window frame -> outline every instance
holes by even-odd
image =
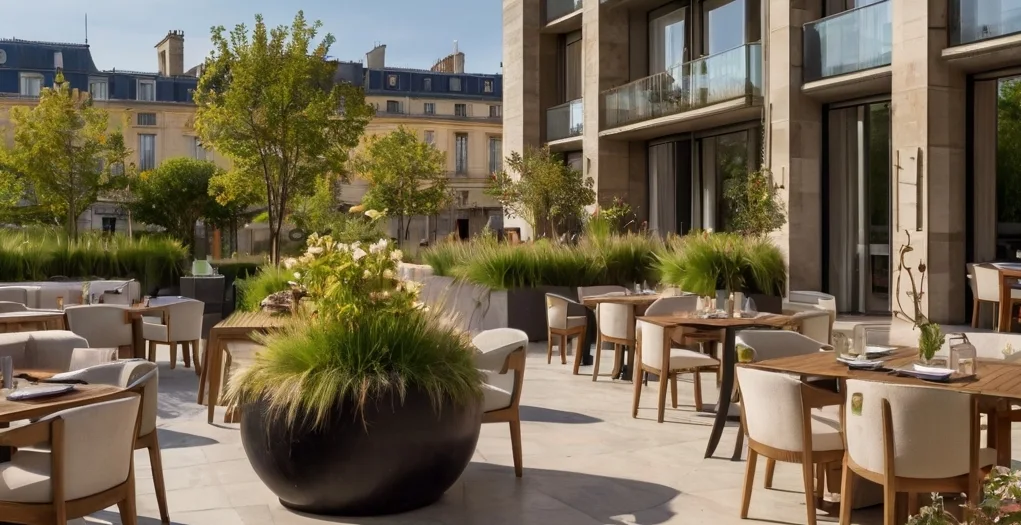
[[[488,139],[487,149],[489,157],[489,168],[490,174],[496,173],[502,170],[503,161],[502,154],[502,136],[490,135]]]
[[[428,115],[435,115],[435,102],[423,102],[423,114]]]
[[[430,145],[435,146],[436,142],[435,141],[435,130],[423,130],[423,142]]]
[[[426,91],[431,92],[432,90],[432,78],[430,77],[427,77],[423,78],[423,91]]]
[[[41,93],[44,86],[45,78],[42,73],[28,72],[21,72],[19,75],[19,95],[27,97],[37,97],[41,96]],[[34,94],[29,94],[25,92],[25,81],[30,79],[38,81],[38,92]]]
[[[453,92],[462,92],[463,88],[463,85],[461,77],[453,76],[448,79],[448,91]]]
[[[155,169],[156,166],[157,134],[142,133],[138,133],[138,168],[140,172]],[[143,142],[147,137],[151,137],[151,153],[147,156]]]
[[[136,100],[146,102],[155,102],[157,97],[156,94],[156,79],[136,79]],[[142,87],[144,85],[152,85],[152,99],[147,99],[141,98],[143,92]]]
[[[109,79],[106,77],[89,77],[88,81],[89,85],[89,93],[93,100],[109,100]],[[96,85],[103,85],[103,97],[97,96],[97,92],[92,87]]]
[[[461,176],[468,175],[469,153],[468,132],[454,132],[455,166],[455,174]]]
[[[502,118],[502,104],[490,104],[489,107],[489,118]]]
[[[483,92],[486,93],[493,93],[494,91],[494,81],[491,79],[485,79],[483,82]]]
[[[391,114],[402,114],[401,107],[401,102],[397,100],[386,100],[386,113]]]
[[[157,114],[154,112],[140,112],[136,114],[136,126],[151,127],[157,126],[158,120]],[[151,115],[151,123],[143,122],[143,117],[146,117],[147,121]]]
[[[459,117],[468,117],[468,105],[465,103],[454,103],[454,116]]]

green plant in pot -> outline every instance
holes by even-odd
[[[929,363],[944,344],[945,338],[938,323],[933,322],[923,313],[922,302],[924,295],[925,280],[927,268],[923,258],[919,255],[917,265],[913,267],[906,260],[914,250],[911,241],[910,231],[905,231],[907,239],[899,251],[898,269],[895,288],[898,311],[894,314],[899,318],[910,323],[920,332],[918,341],[919,359],[924,363]],[[902,303],[902,295],[907,295],[912,304],[911,314],[907,312]],[[910,286],[910,290],[902,294],[902,281],[905,275]]]
[[[311,235],[304,255],[284,262],[307,294],[288,327],[259,339],[264,346],[253,365],[231,380],[227,397],[239,404],[242,416],[241,431],[245,452],[262,481],[289,507],[308,512],[337,515],[372,515],[402,512],[433,503],[456,481],[474,453],[481,422],[481,377],[474,364],[474,349],[467,336],[417,302],[419,284],[397,279],[397,265],[403,255],[385,239],[368,245],[338,243],[328,236]]]

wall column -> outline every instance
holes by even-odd
[[[771,235],[788,257],[789,287],[793,290],[822,290],[822,169],[822,105],[801,93],[803,81],[803,24],[819,18],[821,2],[809,0],[763,0],[768,33],[764,48],[766,83],[766,114],[769,130],[767,134],[768,161],[775,183],[783,185],[779,193],[788,210],[788,222],[781,230]],[[790,258],[791,247],[797,247],[798,257]]]

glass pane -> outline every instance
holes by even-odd
[[[650,32],[649,36],[650,52],[649,58],[650,74],[666,71],[670,67],[684,62],[686,55],[686,8],[682,8],[654,19],[650,23]]]
[[[728,231],[730,212],[731,207],[723,197],[724,190],[731,179],[742,175],[749,171],[749,132],[743,131],[720,136],[717,138],[715,168],[717,179],[715,200],[718,204],[717,215],[717,229],[724,231]]]
[[[805,80],[811,81],[891,64],[892,50],[892,31],[890,1],[885,0],[806,24],[804,28]]]
[[[951,31],[951,44],[956,45],[1004,36],[1021,31],[1021,0],[954,0],[951,5],[951,18],[954,22]]]
[[[565,101],[580,99],[582,95],[582,42],[579,40],[566,45],[565,56]]]
[[[865,277],[868,283],[867,298],[867,312],[884,312],[890,310],[890,272],[891,268],[890,219],[891,209],[890,205],[891,177],[890,109],[888,102],[869,105],[866,110],[868,140],[867,185],[868,197],[866,215],[868,222],[868,261],[869,275]]]
[[[745,5],[745,0],[709,0],[704,3],[703,10],[704,46],[703,55],[711,55],[732,49],[745,43],[745,28],[746,24]]]
[[[996,173],[997,260],[1015,260],[1021,247],[1021,149],[1017,146],[1021,140],[1021,77],[1000,79],[998,92]]]

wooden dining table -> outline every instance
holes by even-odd
[[[252,335],[283,327],[294,318],[290,315],[284,314],[274,314],[260,311],[258,312],[238,312],[221,321],[210,329],[204,356],[203,370],[205,379],[200,379],[198,401],[201,405],[205,396],[208,410],[207,417],[207,422],[212,425],[215,413],[215,408],[219,403],[220,389],[223,371],[223,356],[225,343],[234,340],[243,340],[250,339]],[[203,395],[205,388],[208,388],[208,397]]]
[[[717,448],[728,418],[735,379],[736,352],[735,347],[736,331],[743,329],[758,328],[779,329],[792,325],[793,317],[789,315],[762,313],[739,317],[706,317],[697,312],[682,312],[664,316],[646,316],[638,317],[639,320],[670,329],[683,327],[706,331],[715,330],[724,330],[725,334],[720,357],[721,367],[721,376],[719,400],[715,408],[716,415],[705,453],[706,458],[711,457]]]
[[[2,333],[23,331],[22,328],[29,325],[33,331],[41,328],[47,330],[63,330],[65,326],[65,321],[64,312],[57,310],[29,310],[23,311],[0,313],[0,326],[3,326]]]
[[[851,370],[848,366],[838,361],[834,352],[819,352],[811,354],[773,359],[741,365],[761,369],[804,376],[821,377],[840,380],[855,379],[947,389],[979,396],[985,401],[984,406],[995,407],[989,420],[988,438],[990,446],[997,450],[997,464],[1005,466],[1010,466],[1011,425],[1010,420],[1010,402],[1021,402],[1021,365],[994,359],[977,359],[975,376],[967,378],[953,379],[948,382],[933,382],[905,376],[894,375],[884,371]],[[895,351],[889,358],[884,359],[884,366],[889,369],[908,366],[918,360],[918,350],[914,348],[903,348]]]
[[[998,314],[999,318],[997,332],[1009,332],[1011,328],[1012,298],[1012,282],[1021,280],[1021,265],[1017,264],[993,264],[999,274],[999,309]]]

